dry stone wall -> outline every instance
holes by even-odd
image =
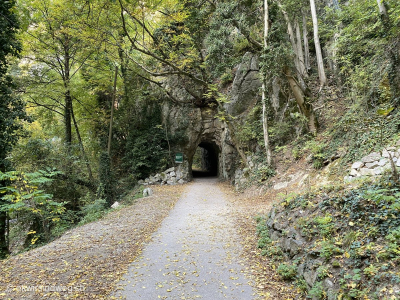
[[[391,169],[392,167],[391,159],[396,167],[400,167],[400,140],[396,146],[388,147],[380,152],[375,152],[371,153],[364,157],[359,161],[353,163],[351,167],[350,174],[343,179],[347,182],[354,180],[356,178],[363,176],[379,176],[384,172]]]
[[[165,171],[149,177],[144,180],[140,180],[138,183],[145,186],[150,185],[170,185],[183,184],[189,181],[189,174],[187,162],[184,162],[176,167],[172,167],[166,170]]]

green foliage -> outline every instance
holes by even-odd
[[[30,234],[32,234],[31,245],[35,244],[37,240],[46,241],[50,239],[50,230],[56,223],[60,221],[60,217],[65,211],[65,206],[66,202],[57,202],[53,200],[53,196],[45,192],[43,188],[52,182],[52,177],[56,176],[60,172],[49,170],[47,171],[40,171],[33,173],[19,173],[14,171],[4,173],[0,172],[0,181],[6,182],[10,182],[9,186],[0,187],[0,193],[4,195],[1,198],[3,205],[0,206],[0,211],[7,212],[7,214],[18,218],[29,224],[32,222],[39,225],[32,229]]]
[[[256,169],[256,179],[257,177],[259,181],[264,181],[273,176],[276,174],[275,170],[273,169],[269,166],[262,165]]]
[[[241,144],[246,149],[254,149],[254,147],[263,143],[263,139],[262,132],[263,132],[261,118],[261,108],[257,105],[251,110],[242,124],[236,126],[237,130],[236,137]]]
[[[376,184],[366,184],[357,189],[351,191],[347,194],[337,198],[328,199],[322,203],[322,206],[328,206],[332,205],[337,208],[342,212],[341,219],[345,219],[347,224],[352,222],[367,230],[371,227],[375,227],[379,234],[386,235],[391,230],[399,226],[400,226],[400,210],[398,209],[396,204],[400,201],[399,196],[399,187],[392,185],[390,181]]]
[[[287,121],[283,121],[281,122],[277,122],[271,126],[269,128],[269,135],[271,139],[271,143],[274,145],[279,146],[287,144],[293,137],[293,133],[295,132],[293,129],[294,124]]]
[[[105,199],[96,199],[92,202],[93,201],[88,202],[83,206],[81,212],[82,210],[83,217],[79,223],[79,225],[83,225],[97,220],[104,216],[106,212],[107,202]]]
[[[256,228],[257,233],[260,238],[258,242],[258,248],[262,249],[261,255],[271,257],[274,261],[278,261],[282,260],[283,256],[283,254],[282,250],[278,244],[274,241],[272,241],[269,235],[269,231],[267,225],[266,226],[266,221],[263,217],[259,217],[256,219],[257,223],[257,230]]]
[[[326,156],[325,152],[326,146],[324,143],[316,141],[317,140],[311,140],[306,143],[305,148],[305,149],[310,151],[312,156],[312,160],[313,166],[315,169],[319,169],[323,167]]]
[[[2,1],[0,4],[0,65],[0,171],[5,171],[6,163],[5,159],[18,139],[20,131],[22,127],[19,120],[26,120],[27,117],[24,111],[24,106],[22,101],[13,94],[13,90],[15,86],[11,77],[7,75],[10,56],[18,56],[21,50],[21,45],[16,36],[19,25],[15,9],[15,0],[9,1]]]
[[[123,167],[137,179],[143,179],[147,177],[151,174],[166,168],[170,162],[168,148],[165,133],[162,127],[156,126],[154,121],[147,124],[149,127],[146,128],[146,124],[141,125],[140,130],[133,130],[129,135],[127,140],[125,156],[123,158]]]
[[[277,273],[285,280],[291,280],[295,278],[297,273],[297,266],[295,265],[290,264],[286,263],[282,263],[278,266],[277,271]]]
[[[335,224],[333,221],[333,216],[328,213],[323,217],[316,217],[314,221],[317,226],[318,230],[320,230],[321,235],[326,238],[330,238],[335,228]]]
[[[364,268],[363,273],[365,275],[368,277],[374,277],[378,272],[379,271],[379,267],[377,267],[372,264],[368,266],[369,267]]]
[[[100,184],[98,189],[97,196],[100,199],[105,199],[107,207],[110,207],[113,203],[115,195],[115,183],[114,176],[111,169],[111,162],[110,157],[107,152],[102,152],[100,156],[100,162],[99,173]]]
[[[318,267],[317,272],[317,276],[319,279],[323,279],[327,277],[330,273],[329,267],[325,265],[321,265],[323,266]]]
[[[399,100],[398,87],[398,63],[393,55],[399,35],[398,30],[394,24],[398,24],[398,13],[400,9],[400,5],[398,1],[391,2],[388,11],[390,25],[380,18],[377,4],[374,0],[361,1],[351,0],[348,5],[342,5],[340,10],[331,8],[326,9],[325,19],[321,24],[321,42],[337,54],[334,58],[337,65],[338,78],[341,82],[342,91],[349,106],[332,130],[333,139],[331,145],[330,154],[334,154],[339,147],[349,148],[342,162],[344,164],[358,159],[373,149],[378,150],[381,146],[382,141],[388,141],[397,133],[399,126],[398,116],[399,112],[390,108]],[[379,113],[381,118],[376,118]],[[379,112],[375,117],[375,111]],[[331,37],[335,36],[334,42]]]
[[[293,157],[295,160],[299,160],[302,156],[303,154],[302,150],[299,146],[295,146],[294,148],[293,146],[292,153]]]
[[[326,241],[322,241],[319,243],[320,251],[320,256],[326,260],[330,260],[334,254],[336,255],[340,254],[344,253],[343,252],[340,248],[335,245],[334,245],[332,241],[328,241],[324,240]]]
[[[308,293],[309,298],[317,299],[319,300],[326,299],[326,293],[323,286],[322,282],[319,282],[315,283],[313,287],[312,287]]]
[[[233,81],[233,79],[234,79],[231,71],[229,70],[228,69],[226,73],[225,71],[225,73],[221,75],[220,80],[221,82],[221,86],[225,86]]]
[[[248,32],[257,19],[254,8],[255,4],[250,4],[243,2],[226,1],[222,2],[216,2],[216,8],[210,16],[209,29],[205,41],[208,53],[206,61],[207,70],[210,72],[212,78],[217,78],[224,74],[228,68],[230,70],[239,63],[245,51],[250,50],[252,47],[244,36],[243,31]]]

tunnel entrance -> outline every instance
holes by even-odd
[[[219,148],[215,143],[203,142],[198,145],[195,153],[193,158],[192,169],[192,173],[193,177],[214,177],[218,176],[219,163],[218,159],[219,155]]]

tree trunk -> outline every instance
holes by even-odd
[[[318,126],[317,120],[311,104],[306,101],[306,98],[302,89],[296,80],[295,80],[290,71],[286,66],[285,70],[285,74],[289,82],[292,91],[298,105],[302,113],[306,118],[308,123],[308,128],[310,132],[314,135],[316,135]]]
[[[75,117],[73,109],[71,111],[72,119],[74,124],[75,130],[79,144],[82,154],[84,160],[88,171],[89,179],[92,183],[94,181],[93,177],[92,172],[89,161],[84,148],[80,133],[78,125],[76,120]]]
[[[272,161],[272,153],[270,147],[269,139],[268,126],[268,117],[266,101],[267,101],[266,96],[266,92],[265,79],[262,86],[262,121],[263,127],[264,143],[266,155],[267,163],[269,165],[271,165]]]
[[[310,56],[309,47],[308,34],[307,27],[306,18],[304,13],[302,13],[303,20],[302,24],[303,28],[303,34],[304,48],[305,66],[307,73],[310,69]]]
[[[265,72],[263,72],[262,95],[262,117],[263,131],[264,143],[267,161],[267,165],[271,165],[272,159],[272,155],[269,142],[268,124],[267,111],[267,107],[266,103],[267,99],[266,94],[266,76]],[[264,0],[264,30],[263,43],[264,51],[267,51],[267,40],[269,29],[269,17],[268,0]]]
[[[300,65],[299,61],[297,45],[295,41],[294,33],[293,28],[291,24],[290,20],[286,12],[284,10],[283,13],[285,20],[287,24],[287,29],[289,37],[295,56],[295,66],[298,72],[299,74],[300,72]]]
[[[113,90],[112,100],[111,109],[110,126],[109,130],[108,143],[108,154],[111,158],[111,148],[112,134],[113,118],[114,114],[114,110],[116,95],[116,90],[118,71],[118,67],[115,67],[114,85]]]
[[[315,2],[314,0],[310,0],[310,4],[313,23],[314,33],[314,40],[316,51],[317,61],[318,67],[318,71],[320,82],[320,90],[326,83],[326,77],[323,63],[323,59],[322,54],[319,38],[318,27],[318,23],[316,9]]]
[[[2,259],[6,257],[9,253],[8,245],[6,236],[7,230],[7,212],[3,211],[0,211],[0,259]],[[0,153],[0,171],[4,173],[6,170],[5,161],[6,153]],[[3,187],[8,185],[9,184],[5,181],[0,181],[0,187]],[[2,205],[6,204],[0,197],[0,205]]]
[[[6,221],[7,223],[7,213],[2,211],[1,213],[0,211],[0,259],[2,259],[6,257],[9,253],[6,236],[7,230]],[[0,203],[3,204],[1,201]]]
[[[281,4],[279,4],[280,7],[284,16],[284,18],[287,24],[289,39],[291,43],[295,56],[294,61],[296,69],[296,72],[298,80],[301,85],[301,87],[305,90],[306,86],[302,74],[302,70],[304,70],[305,69],[301,62],[300,62],[298,46],[297,45],[295,39],[294,31],[287,13],[283,8]]]
[[[389,19],[385,3],[384,4],[384,0],[377,0],[377,4],[378,4],[379,11],[381,18],[384,22],[387,22]]]
[[[300,74],[301,76],[305,77],[307,76],[307,72],[306,72],[304,56],[303,51],[301,35],[300,31],[300,27],[298,22],[296,19],[295,26],[296,35],[297,43],[297,53],[299,61],[299,65],[300,69],[299,68]]]
[[[65,141],[67,145],[68,151],[72,143],[72,128],[71,123],[72,115],[71,117],[72,105],[72,99],[69,88],[67,86],[67,90],[65,93],[65,111],[64,115],[65,127]]]
[[[68,43],[64,47],[64,54],[65,58],[64,65],[64,73],[63,80],[65,91],[65,111],[64,115],[65,127],[65,141],[67,148],[67,150],[69,153],[72,142],[72,127],[71,123],[72,118],[71,114],[72,110],[72,98],[70,88],[70,57],[68,49]]]
[[[273,81],[272,79],[272,84],[271,103],[275,113],[275,115],[277,115],[280,107],[280,101],[279,97],[281,89],[279,79],[278,77],[274,77]]]

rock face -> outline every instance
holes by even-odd
[[[171,146],[171,152],[179,152],[183,153],[186,168],[184,172],[188,173],[189,178],[183,176],[182,181],[190,180],[193,159],[196,149],[199,145],[205,145],[213,150],[218,158],[218,177],[225,179],[230,179],[234,178],[236,169],[238,164],[238,155],[228,126],[218,118],[218,111],[216,105],[213,107],[198,107],[188,104],[180,105],[167,101],[163,104],[162,111],[163,123],[169,133],[176,136],[182,136],[181,140]],[[248,111],[254,106],[259,96],[259,91],[261,84],[258,74],[259,70],[257,57],[250,53],[246,53],[237,68],[236,74],[228,95],[228,103],[223,105],[227,113],[239,119],[245,116]],[[172,175],[169,179],[150,178],[146,183],[155,182],[162,182],[170,184],[174,184],[180,180],[177,175],[175,182]],[[182,90],[179,95],[174,95],[180,99],[184,98],[187,102],[191,100],[190,95],[186,95]],[[173,82],[167,83],[172,86]]]
[[[254,106],[259,94],[259,90],[262,84],[259,78],[259,65],[258,58],[249,52],[243,56],[241,64],[237,67],[236,75],[233,82],[230,94],[230,102],[225,105],[227,112],[232,115],[237,116],[243,113],[248,109]]]
[[[353,163],[350,171],[350,175],[344,177],[344,181],[349,182],[357,177],[364,176],[376,176],[380,175],[384,172],[391,169],[391,158],[396,167],[400,167],[400,144],[395,147],[389,147],[385,149],[380,153],[376,152],[371,153],[364,157],[359,161]]]
[[[269,235],[274,242],[281,248],[285,257],[289,260],[294,261],[298,260],[302,262],[297,265],[297,276],[305,281],[307,285],[307,289],[311,289],[315,285],[318,280],[318,268],[325,262],[320,256],[318,250],[314,250],[310,251],[305,249],[309,246],[309,241],[302,233],[300,229],[293,225],[293,222],[287,220],[292,220],[296,218],[306,218],[310,213],[300,208],[296,208],[289,212],[281,209],[273,208],[270,212],[266,224],[269,229]],[[323,281],[323,285],[328,294],[334,294],[339,288],[339,282],[334,282],[327,278],[328,279]]]

